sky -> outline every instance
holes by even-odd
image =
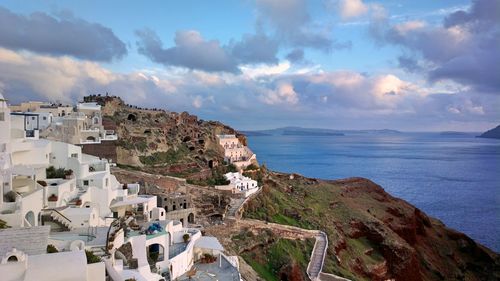
[[[409,1],[326,0],[158,1],[11,1],[0,0],[0,92],[13,104],[28,100],[43,100],[72,104],[88,94],[108,94],[122,97],[127,103],[147,107],[189,112],[207,120],[219,120],[239,130],[266,129],[284,126],[318,127],[337,129],[396,129],[406,131],[484,131],[500,124],[500,0],[452,1],[447,0]]]

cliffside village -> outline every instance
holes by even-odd
[[[28,102],[10,106],[0,93],[0,275],[2,281],[35,280],[75,280],[88,281],[111,280],[117,281],[190,280],[240,280],[238,257],[225,255],[223,247],[216,238],[202,235],[202,228],[197,222],[197,211],[188,192],[170,191],[156,186],[148,186],[141,182],[119,182],[112,172],[114,164],[110,160],[83,153],[82,146],[101,144],[118,139],[116,131],[104,129],[101,106],[93,102],[83,102],[73,106],[35,102]],[[242,175],[242,170],[256,162],[256,156],[250,149],[242,144],[235,135],[218,135],[219,144],[224,149],[225,161],[238,167],[238,172],[224,174],[229,184],[215,187],[214,189],[238,195],[243,200],[260,190],[256,181]]]

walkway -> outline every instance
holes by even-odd
[[[294,239],[315,238],[316,240],[307,269],[307,275],[311,281],[332,280],[347,281],[351,280],[332,274],[328,274],[322,273],[322,271],[328,247],[328,237],[323,231],[317,230],[310,230],[292,226],[266,222],[252,219],[240,219],[244,210],[244,206],[249,200],[257,195],[261,190],[240,203],[240,201],[235,201],[233,206],[233,199],[231,199],[231,207],[228,212],[228,216],[233,218],[236,220],[236,224],[243,225],[247,225],[253,228],[261,228],[272,229],[280,233],[280,237]],[[233,208],[236,208],[236,212],[234,212]],[[236,207],[238,202],[240,206]]]
[[[328,246],[328,242],[327,237],[325,233],[321,232],[320,234],[316,236],[316,242],[312,252],[309,264],[307,268],[307,274],[311,280],[320,280],[319,277],[321,273],[324,262],[326,255],[326,251]]]

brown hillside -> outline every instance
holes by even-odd
[[[497,280],[500,276],[500,260],[497,254],[478,244],[464,234],[448,228],[438,220],[430,217],[405,201],[393,197],[384,191],[382,187],[366,179],[356,178],[334,181],[325,181],[305,178],[295,174],[292,180],[289,175],[270,172],[266,177],[264,190],[258,197],[250,202],[246,212],[247,217],[325,231],[329,238],[328,256],[324,268],[324,272],[337,274],[355,280]]]

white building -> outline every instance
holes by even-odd
[[[96,103],[79,103],[76,107],[76,112],[71,112],[60,117],[54,117],[50,125],[42,132],[41,136],[48,139],[61,141],[73,144],[98,144],[104,141],[117,140],[117,136],[113,130],[105,130],[102,121],[101,106]]]
[[[45,103],[41,102],[26,102],[15,106],[10,106],[13,115],[20,116],[25,116],[24,120],[16,121],[17,122],[24,122],[25,126],[28,130],[36,127],[41,133],[40,137],[74,144],[98,144],[102,141],[117,140],[117,136],[113,130],[105,130],[102,124],[101,106],[96,103],[78,103],[76,107]]]
[[[243,176],[239,171],[234,173],[228,172],[224,176],[230,183],[226,186],[216,186],[217,189],[224,190],[229,190],[235,193],[240,193],[247,197],[254,193],[258,191],[258,182],[248,177]]]
[[[106,160],[84,154],[79,146],[58,141],[39,139],[39,121],[31,118],[41,116],[28,113],[11,114],[6,102],[0,93],[0,176],[0,217],[10,228],[0,230],[0,275],[2,281],[40,280],[45,281],[60,280],[105,281],[105,269],[112,280],[123,281],[132,278],[136,280],[174,280],[192,269],[205,255],[216,256],[222,262],[213,264],[214,277],[220,274],[219,280],[229,280],[224,276],[232,276],[231,280],[239,280],[238,265],[234,258],[223,256],[221,244],[209,238],[210,243],[206,243],[199,230],[186,228],[178,221],[167,220],[165,208],[158,208],[156,195],[139,195],[139,184],[120,184],[110,170],[110,163]],[[102,262],[88,264],[84,249],[101,258]],[[81,114],[89,114],[97,108],[85,105],[80,107]],[[50,243],[60,252],[47,254],[46,249]],[[87,120],[99,122],[97,114]]]
[[[242,169],[252,164],[256,164],[257,162],[256,156],[248,147],[243,145],[235,135],[218,135],[219,143],[223,148],[225,154],[224,159],[226,162],[234,164],[238,169]]]
[[[41,227],[21,228],[12,228],[0,230],[0,272],[2,281],[17,281],[44,280],[65,281],[69,280],[86,281],[105,281],[105,266],[103,262],[87,264],[86,255],[83,249],[76,249],[69,251],[47,254],[46,251],[49,239],[48,239],[50,227],[46,226]]]

